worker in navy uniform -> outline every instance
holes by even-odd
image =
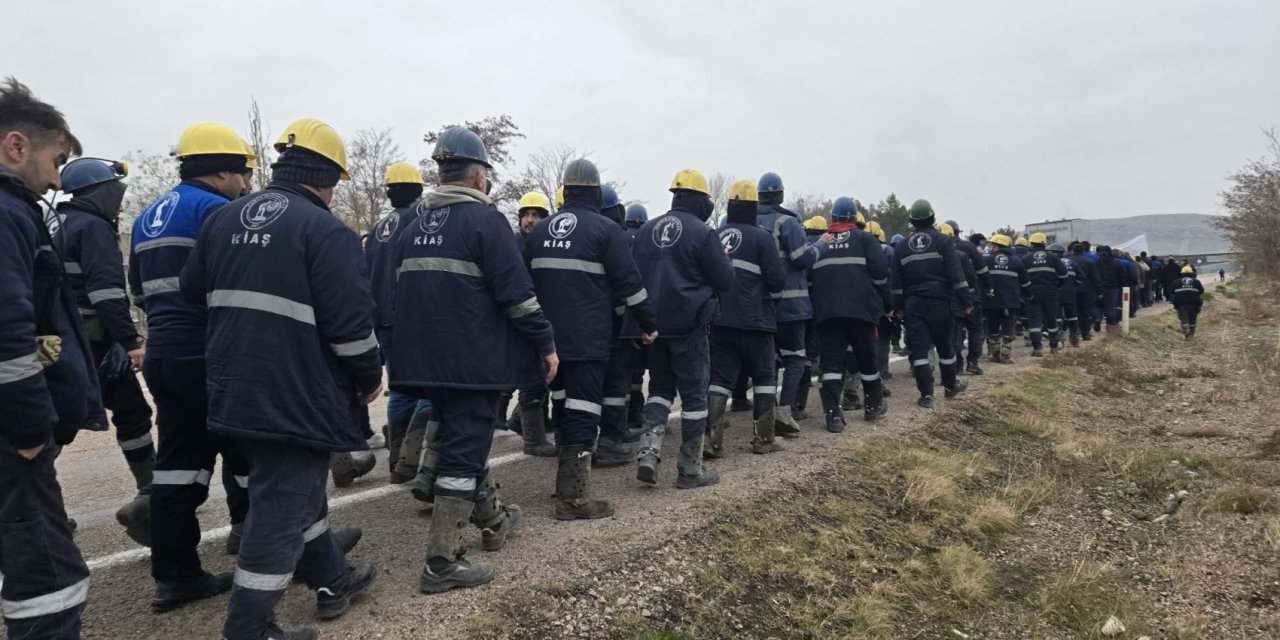
[[[1057,259],[1067,273],[1067,278],[1063,280],[1059,292],[1059,332],[1065,325],[1070,347],[1077,347],[1080,340],[1077,309],[1077,288],[1081,280],[1081,275],[1078,271],[1074,262],[1066,256],[1066,247],[1058,243],[1047,246],[1048,251]]]
[[[621,338],[627,314],[632,312],[625,299],[615,300],[609,357],[604,376],[603,403],[599,429],[600,433],[595,452],[591,459],[592,464],[599,467],[623,466],[631,463],[635,458],[635,443],[639,438],[639,429],[632,430],[628,426],[627,410],[633,354],[643,348],[644,342]],[[627,247],[626,252],[633,265],[635,260],[631,257],[631,234],[626,228],[626,211],[615,189],[609,185],[602,185],[602,215],[616,223],[622,231]]]
[[[633,342],[628,345],[629,393],[627,405],[627,420],[629,435],[634,432],[638,435],[642,422],[641,414],[645,400],[644,390],[645,358],[645,350]],[[633,240],[639,230],[648,220],[647,210],[642,204],[634,203],[626,207],[625,216],[625,222],[628,234]]]
[[[393,353],[392,334],[394,293],[397,263],[395,259],[398,238],[404,229],[411,227],[420,211],[418,205],[425,187],[425,182],[418,167],[406,161],[390,164],[385,173],[384,182],[387,197],[393,209],[379,220],[371,230],[365,248],[365,257],[375,304],[374,311],[375,329],[384,361]],[[429,404],[407,395],[391,391],[387,407],[386,439],[391,484],[402,484],[414,476],[430,409]],[[403,462],[401,447],[407,438],[410,443],[406,452],[412,458]],[[352,481],[363,465],[343,470]],[[413,435],[409,436],[411,423]]]
[[[783,291],[776,294],[778,327],[775,337],[775,344],[782,362],[783,374],[777,401],[778,434],[789,438],[798,434],[799,428],[792,414],[800,385],[800,380],[807,362],[805,328],[813,313],[808,291],[808,271],[816,259],[817,249],[806,242],[804,229],[797,215],[782,206],[785,195],[783,181],[777,174],[770,172],[762,175],[757,184],[760,201],[758,224],[773,236],[780,256],[787,268],[786,285]]]
[[[1030,285],[1023,262],[1010,250],[1011,239],[1005,234],[995,234],[987,241],[994,250],[984,257],[992,277],[994,295],[983,300],[983,307],[986,318],[986,336],[990,360],[994,363],[1011,363],[1012,342],[1015,338],[1015,325]]]
[[[862,406],[865,420],[874,422],[886,414],[886,406],[876,352],[876,331],[889,303],[888,264],[885,253],[874,236],[856,227],[857,206],[852,198],[842,197],[834,201],[831,212],[832,222],[827,232],[817,244],[819,255],[813,266],[810,292],[814,307],[814,317],[820,341],[821,386],[819,390],[828,431],[838,433],[843,431],[846,424],[841,408],[847,354],[851,352],[858,365],[858,372],[865,398]]]
[[[1030,298],[1027,307],[1029,321],[1028,330],[1032,344],[1032,357],[1043,357],[1044,334],[1048,334],[1051,353],[1056,353],[1059,347],[1059,328],[1058,321],[1061,287],[1068,277],[1066,269],[1056,255],[1046,249],[1046,235],[1038,232],[1031,234],[1029,251],[1023,260],[1030,283]]]
[[[506,219],[488,196],[490,162],[480,137],[466,128],[454,127],[442,132],[431,157],[439,164],[441,186],[426,196],[423,214],[400,237],[398,278],[395,293],[395,353],[389,362],[392,389],[431,400],[433,412],[428,441],[438,442],[438,450],[424,449],[424,457],[437,456],[422,467],[430,472],[434,506],[424,568],[419,581],[420,592],[433,593],[485,584],[494,578],[493,566],[467,562],[460,535],[468,521],[480,528],[483,550],[499,551],[519,525],[520,508],[501,503],[498,484],[487,465],[499,399],[504,390],[520,388],[555,377],[559,362],[550,324],[543,313],[517,241]]]
[[[42,219],[38,194],[60,188],[59,167],[82,149],[59,110],[35,98],[25,86],[11,78],[0,85],[0,300],[0,460],[0,575],[0,602],[8,637],[35,640],[75,640],[81,638],[81,615],[89,590],[89,571],[73,540],[54,466],[60,447],[71,442],[81,428],[106,430],[91,350],[81,330],[75,296],[64,271],[63,261]]]
[[[1191,340],[1195,335],[1198,316],[1203,304],[1204,287],[1196,276],[1194,267],[1188,264],[1181,268],[1180,275],[1174,282],[1173,295],[1172,300],[1179,319],[1185,340]]]
[[[953,228],[957,251],[967,256],[974,269],[977,280],[976,286],[971,287],[971,295],[977,308],[974,312],[964,316],[960,333],[964,335],[967,342],[967,352],[957,349],[957,367],[970,375],[983,375],[980,363],[983,351],[985,320],[980,308],[981,302],[992,295],[992,285],[990,273],[984,257],[972,240],[964,237],[956,221],[948,219],[947,223]]]
[[[151,573],[157,584],[152,609],[160,613],[231,589],[232,573],[211,574],[203,569],[197,551],[201,532],[196,510],[208,499],[210,481],[217,458],[222,456],[222,476],[232,528],[228,541],[229,552],[238,553],[248,506],[247,488],[249,468],[244,455],[230,440],[213,435],[208,428],[205,365],[205,305],[191,303],[180,293],[179,278],[208,214],[242,194],[250,156],[240,136],[223,124],[198,122],[184,130],[176,145],[181,182],[150,204],[136,217],[130,238],[129,283],[133,299],[146,311],[148,350],[142,371],[157,410],[158,451],[150,502]]]
[[[639,444],[637,480],[650,485],[657,484],[657,471],[669,415],[677,393],[681,401],[681,443],[678,464],[677,488],[694,488],[712,485],[719,482],[719,472],[701,464],[708,412],[707,400],[710,372],[708,328],[717,311],[716,293],[728,291],[734,283],[734,269],[715,231],[705,224],[714,210],[705,176],[694,169],[679,170],[671,184],[672,210],[647,222],[635,237],[633,251],[658,322],[659,337],[647,350],[650,378],[648,399],[643,410],[643,433]],[[642,329],[629,327],[628,337],[639,337]]]
[[[150,538],[149,498],[156,455],[151,433],[152,410],[144,396],[136,374],[143,364],[144,347],[129,311],[124,266],[118,239],[118,218],[127,186],[122,181],[128,170],[124,163],[93,158],[82,158],[71,162],[63,169],[62,190],[72,195],[72,199],[57,205],[58,225],[54,235],[54,243],[64,254],[65,268],[76,295],[82,320],[98,370],[103,405],[109,410],[116,429],[117,443],[124,455],[138,491],[134,499],[116,512],[116,517],[131,539],[148,546]]]
[[[640,327],[646,344],[653,342],[656,328],[647,293],[630,252],[630,242],[622,227],[621,214],[614,221],[601,211],[602,202],[610,210],[619,209],[616,194],[608,194],[610,201],[604,201],[598,168],[589,160],[578,159],[568,163],[563,176],[564,202],[554,215],[534,226],[526,241],[526,251],[538,299],[556,334],[560,368],[551,384],[552,394],[563,391],[563,417],[557,432],[558,456],[555,517],[560,520],[597,519],[614,514],[612,503],[590,498],[591,463],[602,419],[606,370],[611,354],[610,345],[615,335],[615,301],[629,311]],[[620,447],[618,427],[625,429],[625,421],[617,421],[609,435],[612,448]],[[624,410],[625,396],[618,396],[617,408]]]
[[[346,150],[336,130],[317,119],[302,119],[287,126],[275,149],[281,153],[268,188],[224,205],[207,218],[180,278],[181,290],[194,304],[203,301],[208,308],[206,354],[210,429],[218,436],[237,439],[249,459],[249,508],[223,630],[226,640],[315,638],[315,631],[305,629],[286,633],[274,624],[274,609],[296,571],[316,595],[318,619],[340,617],[372,585],[376,572],[372,565],[348,566],[340,543],[329,528],[326,488],[331,452],[367,450],[368,444],[357,422],[358,407],[380,397],[382,370],[372,318],[373,302],[357,236],[327,209],[335,186],[346,174]]]
[[[774,409],[777,369],[773,336],[777,326],[775,309],[771,294],[782,291],[785,284],[785,271],[772,237],[757,225],[758,195],[755,185],[744,179],[731,184],[728,194],[726,222],[719,232],[720,240],[734,267],[734,282],[732,288],[720,296],[720,310],[710,330],[711,373],[708,397],[708,430],[703,449],[704,458],[722,457],[727,407],[733,386],[743,370],[747,372],[753,384],[753,424],[751,445],[753,453],[765,454],[782,450],[782,446],[776,442]]]
[[[914,202],[908,212],[913,231],[895,248],[895,255],[891,264],[893,305],[896,313],[903,315],[906,326],[910,361],[920,395],[918,405],[925,408],[933,407],[934,383],[929,357],[930,349],[936,349],[946,398],[954,397],[967,387],[967,383],[957,378],[956,358],[952,341],[952,326],[954,322],[950,308],[955,296],[966,314],[973,311],[973,302],[953,241],[934,229],[935,216],[931,203],[921,199]]]
[[[518,390],[516,414],[520,417],[522,434],[524,439],[523,452],[527,455],[542,457],[551,457],[556,455],[556,445],[547,440],[547,403],[549,399],[547,385],[543,380],[537,380]],[[527,245],[525,241],[536,225],[550,215],[551,205],[546,196],[539,192],[534,191],[524,194],[519,202],[520,244],[521,251],[527,251]]]
[[[877,329],[877,364],[882,382],[891,379],[892,375],[889,369],[889,360],[891,353],[891,343],[890,339],[893,328],[891,316],[888,312],[890,306],[886,305],[886,313],[880,317]],[[874,236],[879,244],[886,261],[886,266],[892,258],[892,249],[886,242],[886,236],[881,225],[876,221],[867,221],[866,230]],[[882,383],[883,395],[886,399],[891,396],[890,388]]]
[[[1092,340],[1093,318],[1097,308],[1098,298],[1101,294],[1101,281],[1097,263],[1085,256],[1086,247],[1085,243],[1077,242],[1070,245],[1071,254],[1069,258],[1074,265],[1077,275],[1076,298],[1076,313],[1078,317],[1078,331],[1082,341],[1088,341]]]
[[[960,262],[962,271],[969,286],[971,299],[977,299],[977,293],[979,285],[975,268],[968,253],[959,249],[958,241],[955,237],[954,228],[948,223],[941,223],[936,226],[940,232],[949,239],[957,242],[957,248],[956,255]],[[952,315],[954,319],[952,343],[957,360],[957,372],[962,371],[961,363],[963,359],[965,332],[966,326],[965,319],[974,312],[966,313],[957,295],[952,298]],[[985,260],[982,266],[985,270]]]

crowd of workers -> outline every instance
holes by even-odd
[[[886,416],[890,356],[901,340],[924,409],[935,406],[935,367],[947,399],[965,391],[965,375],[982,375],[983,344],[990,362],[1009,363],[1014,336],[1024,330],[1037,357],[1119,324],[1122,287],[1137,287],[1136,305],[1171,298],[1191,338],[1203,289],[1191,266],[1074,243],[962,233],[956,221],[939,222],[926,199],[911,204],[909,232],[889,239],[851,197],[836,198],[828,215],[804,219],[784,207],[784,183],[776,173],[730,185],[724,218],[716,225],[707,179],[693,168],[675,174],[670,211],[650,219],[643,205],[625,206],[590,160],[569,162],[554,203],[536,191],[521,197],[515,233],[489,195],[491,160],[479,136],[464,127],[444,130],[433,152],[441,183],[429,191],[418,168],[400,162],[386,170],[387,213],[361,241],[327,209],[336,184],[347,178],[346,148],[336,130],[318,119],[296,120],[278,139],[272,181],[255,192],[251,177],[260,159],[232,129],[204,122],[183,130],[175,151],[182,181],[139,213],[130,231],[127,270],[118,240],[127,165],[83,155],[63,115],[12,80],[0,89],[0,403],[3,612],[11,639],[77,639],[90,574],[78,550],[54,473],[56,454],[83,430],[106,430],[106,408],[139,493],[116,514],[131,539],[150,548],[156,613],[230,591],[222,635],[229,640],[316,638],[315,629],[282,630],[273,611],[291,581],[315,590],[318,619],[341,617],[377,578],[373,565],[347,563],[361,531],[329,528],[326,483],[348,484],[371,469],[369,409],[389,380],[387,420],[390,478],[432,509],[419,590],[432,594],[492,581],[495,568],[466,559],[462,532],[474,524],[486,551],[499,551],[521,524],[521,508],[506,502],[487,463],[494,429],[507,426],[523,434],[525,454],[555,458],[555,517],[564,521],[608,517],[616,505],[592,494],[592,468],[634,465],[637,482],[656,485],[670,414],[679,410],[676,488],[695,489],[719,483],[720,473],[706,462],[723,456],[726,413],[746,401],[752,410],[751,452],[763,455],[782,451],[781,439],[798,437],[815,377],[826,430],[842,433],[849,409],[871,422]],[[238,556],[236,572],[216,575],[201,567],[197,508],[206,501],[219,457],[232,527],[226,550]],[[140,370],[155,406],[156,442],[151,439],[152,411],[135,372]],[[49,191],[71,195],[44,212],[40,198]],[[146,313],[141,333],[129,315],[131,301]]]

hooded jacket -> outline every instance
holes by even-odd
[[[715,318],[717,311],[716,293],[730,291],[734,281],[734,268],[721,243],[718,234],[690,211],[674,208],[665,214],[649,220],[633,239],[633,255],[640,271],[655,315],[660,338],[684,337],[703,330]],[[636,337],[638,333],[634,322],[628,322],[626,337]]]
[[[772,295],[777,302],[777,322],[787,322],[808,320],[812,318],[813,310],[808,291],[808,270],[815,262],[818,254],[816,246],[806,240],[805,232],[796,214],[784,208],[779,204],[761,204],[758,209],[757,224],[774,238],[777,251],[786,268],[786,282],[783,290]]]
[[[517,240],[503,214],[493,207],[491,199],[478,190],[446,184],[425,196],[423,209],[413,224],[401,230],[396,249],[397,272],[393,319],[393,351],[388,363],[391,389],[421,398],[431,388],[507,390],[533,384],[543,379],[540,357],[557,352],[551,325],[544,315]]]
[[[117,233],[118,203],[98,203],[92,199],[84,200],[78,197],[58,205],[58,212],[63,218],[54,237],[54,244],[63,253],[65,269],[76,295],[77,303],[87,327],[92,327],[88,337],[95,341],[103,340],[118,343],[127,351],[140,348],[141,341],[129,311],[124,262]]]
[[[1102,286],[1098,264],[1088,258],[1083,254],[1073,254],[1069,258],[1075,266],[1077,277],[1077,293],[1095,296],[1101,294]]]
[[[129,285],[134,302],[145,310],[148,334],[147,357],[195,357],[205,354],[206,309],[202,301],[189,301],[179,289],[180,275],[191,253],[204,222],[213,211],[229,202],[227,198],[199,180],[185,180],[145,208],[134,222],[132,230],[129,269]]]
[[[382,369],[372,323],[372,301],[358,237],[330,212],[322,200],[301,185],[277,180],[260,192],[244,196],[220,208],[207,218],[180,278],[182,293],[194,304],[203,301],[208,309],[206,355],[209,429],[222,436],[281,442],[323,451],[354,451],[368,448],[356,418],[361,397],[375,391],[381,381]]]
[[[79,429],[106,430],[105,417],[101,404],[95,364],[80,325],[75,298],[62,268],[63,259],[54,247],[50,235],[40,219],[40,209],[33,194],[17,176],[0,167],[0,298],[4,299],[0,306],[0,436],[16,449],[28,449],[51,442],[70,443]],[[61,343],[61,354],[48,367],[40,362],[38,337],[57,337]]]
[[[525,254],[528,259],[537,298],[557,337],[557,354],[564,361],[604,361],[609,359],[617,307],[629,312],[644,333],[652,333],[656,327],[647,292],[631,253],[631,241],[622,226],[586,203],[569,200],[556,214],[536,223],[527,237]]]

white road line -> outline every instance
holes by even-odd
[[[91,559],[87,563],[90,571],[97,571],[149,558],[151,549],[143,547],[136,547],[127,550]],[[405,490],[403,485],[385,485],[328,500],[330,510],[391,495]],[[228,537],[231,527],[229,525],[202,532],[200,544],[203,545],[222,540]],[[490,469],[531,457],[521,452],[491,458],[488,462]]]

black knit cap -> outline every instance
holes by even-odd
[[[187,179],[224,172],[243,173],[247,171],[246,164],[247,160],[245,156],[228,154],[207,154],[187,156],[180,160],[180,175],[181,179]]]
[[[341,169],[336,163],[321,155],[301,147],[293,146],[285,149],[272,167],[273,171],[272,178],[278,180],[320,188],[330,188],[336,186],[340,179]]]

